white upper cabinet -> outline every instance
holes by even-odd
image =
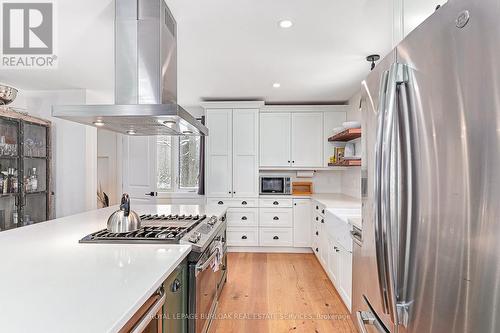
[[[259,109],[235,109],[233,112],[233,184],[232,189],[234,197],[251,197],[258,196],[259,189],[258,172],[259,163],[258,156],[258,147]]]
[[[206,137],[206,195],[218,197],[232,197],[232,109],[206,109],[206,125],[209,129],[209,136]]]
[[[292,150],[291,158],[293,167],[323,167],[323,113],[319,112],[309,112],[307,113],[292,113],[291,118],[292,138],[291,143]]]
[[[260,167],[290,167],[291,165],[290,150],[291,138],[291,113],[260,113]]]
[[[257,197],[259,192],[258,185],[258,166],[259,148],[258,150],[259,109],[206,109],[206,125],[209,130],[209,134],[206,138],[207,142],[206,149],[206,196],[211,197],[229,198],[234,197]]]

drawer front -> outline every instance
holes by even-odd
[[[293,209],[287,208],[260,208],[259,219],[259,225],[265,227],[293,227]]]
[[[227,213],[227,223],[228,227],[233,227],[254,226],[258,226],[259,212],[259,208],[246,208],[248,209],[240,208],[230,208]]]
[[[293,228],[260,228],[260,246],[293,246]]]
[[[322,204],[317,201],[313,201],[313,211],[318,214],[324,217],[325,215],[325,211],[326,207]]]
[[[261,198],[259,201],[259,206],[262,207],[272,207],[276,208],[283,207],[292,207],[292,199],[274,198]]]
[[[258,227],[249,228],[237,227],[227,227],[227,246],[259,246],[259,236]]]
[[[207,198],[207,205],[217,205],[231,207],[233,204],[233,199],[223,198]]]
[[[233,199],[230,207],[237,207],[246,208],[248,207],[257,208],[259,204],[259,200],[255,198],[244,198],[240,199]]]
[[[239,199],[229,198],[207,198],[207,204],[210,205],[224,205],[231,208],[231,207],[238,208],[257,208],[259,203],[258,199],[254,198],[245,198]]]

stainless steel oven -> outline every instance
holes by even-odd
[[[224,223],[223,227],[217,233],[214,239],[202,254],[196,257],[191,257],[189,265],[189,310],[188,333],[204,333],[208,332],[212,318],[216,309],[218,297],[226,280],[227,272],[226,228]]]
[[[260,195],[290,195],[292,191],[291,184],[291,178],[287,176],[260,176]]]

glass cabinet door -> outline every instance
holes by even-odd
[[[47,145],[48,137],[48,132],[47,127],[41,125],[30,123],[23,123],[23,147],[22,152],[23,180],[22,178],[23,189],[22,216],[20,216],[23,225],[27,225],[44,221],[48,219],[48,151]]]
[[[19,143],[19,122],[15,120],[0,118],[0,231],[6,230],[17,227],[19,223],[20,191],[20,172]]]

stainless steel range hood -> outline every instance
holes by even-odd
[[[105,105],[52,106],[52,116],[125,134],[142,136],[151,135],[208,135],[208,129],[177,104],[177,63],[176,22],[163,0],[120,0],[115,2],[115,105]]]

